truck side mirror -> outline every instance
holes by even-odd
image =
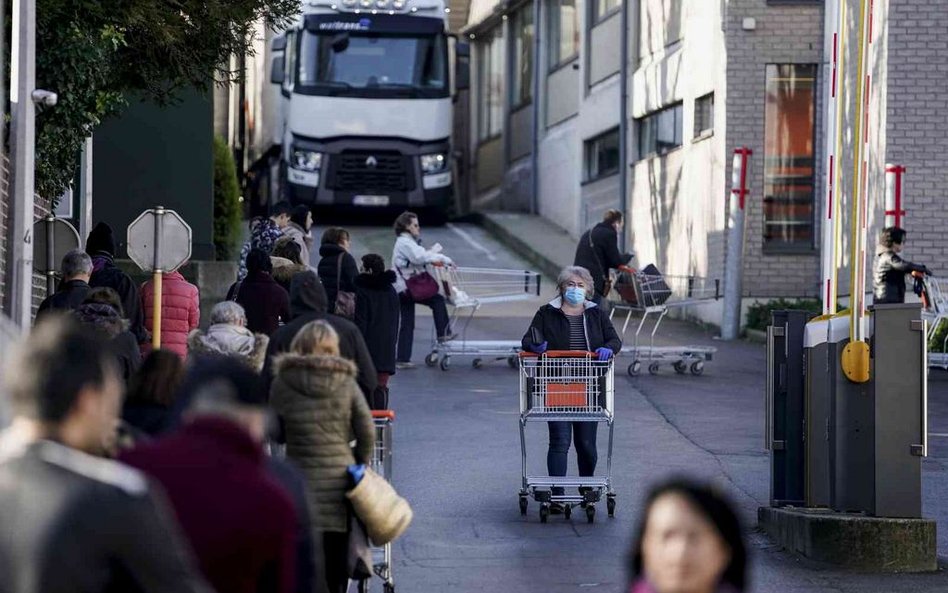
[[[466,42],[458,40],[455,46],[455,53],[456,57],[455,68],[455,89],[458,91],[469,90],[470,86],[470,44]]]
[[[285,80],[285,56],[281,54],[272,58],[271,65],[271,71],[270,82],[273,84],[283,84]]]

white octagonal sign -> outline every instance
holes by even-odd
[[[128,226],[127,233],[127,249],[129,257],[144,271],[152,272],[159,269],[164,272],[174,271],[191,257],[192,231],[188,224],[174,211],[160,208],[145,211]]]

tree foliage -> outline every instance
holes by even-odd
[[[230,55],[243,53],[252,54],[251,35],[255,24],[261,20],[272,28],[282,28],[300,10],[298,0],[37,0],[37,86],[58,93],[60,102],[54,107],[39,110],[37,116],[37,191],[41,196],[55,200],[71,184],[82,143],[104,119],[119,112],[127,103],[127,97],[134,95],[163,104],[174,101],[179,90],[190,86],[206,91],[216,82],[232,81],[242,74],[228,69]]]
[[[225,261],[237,258],[236,245],[239,238],[241,222],[241,210],[240,193],[235,162],[233,155],[225,140],[220,137],[215,137],[213,146],[214,154],[214,210],[213,239],[218,260]]]

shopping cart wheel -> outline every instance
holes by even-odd
[[[482,359],[480,358],[474,358],[472,362],[472,366],[474,369],[478,369],[482,368],[484,364]]]
[[[520,512],[522,516],[526,515],[528,506],[528,500],[526,496],[521,495],[519,498],[519,504]]]
[[[641,369],[641,362],[636,360],[629,365],[627,371],[630,376],[636,376],[640,373]]]
[[[607,509],[609,517],[614,517],[615,515],[616,504],[616,500],[614,495],[607,495]]]
[[[688,371],[688,366],[686,362],[681,360],[674,362],[673,367],[676,373],[680,374],[684,374]]]
[[[572,505],[568,503],[566,503],[563,508],[563,512],[565,520],[570,520],[571,516],[572,509]]]
[[[589,503],[586,508],[586,515],[588,523],[594,523],[595,519],[596,509],[595,505]]]
[[[512,355],[507,358],[507,363],[510,368],[517,368],[518,364],[518,357]]]
[[[450,361],[451,357],[449,356],[445,356],[441,359],[440,363],[440,367],[442,371],[446,371],[449,370],[450,366]]]
[[[690,370],[693,375],[698,376],[702,374],[704,369],[704,365],[703,361],[696,361],[691,364]]]
[[[648,372],[652,375],[657,375],[659,372],[660,367],[659,363],[655,362],[654,362],[650,364],[648,368]]]
[[[437,365],[439,360],[439,356],[437,352],[432,352],[426,356],[425,361],[426,365],[430,367]]]
[[[549,504],[543,503],[540,507],[539,511],[540,523],[547,523],[550,512]]]

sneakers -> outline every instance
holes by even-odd
[[[396,369],[401,370],[413,369],[417,367],[416,366],[415,364],[411,362],[396,362]]]
[[[458,336],[456,333],[452,332],[451,333],[438,337],[438,341],[439,343],[443,343],[455,340]]]

